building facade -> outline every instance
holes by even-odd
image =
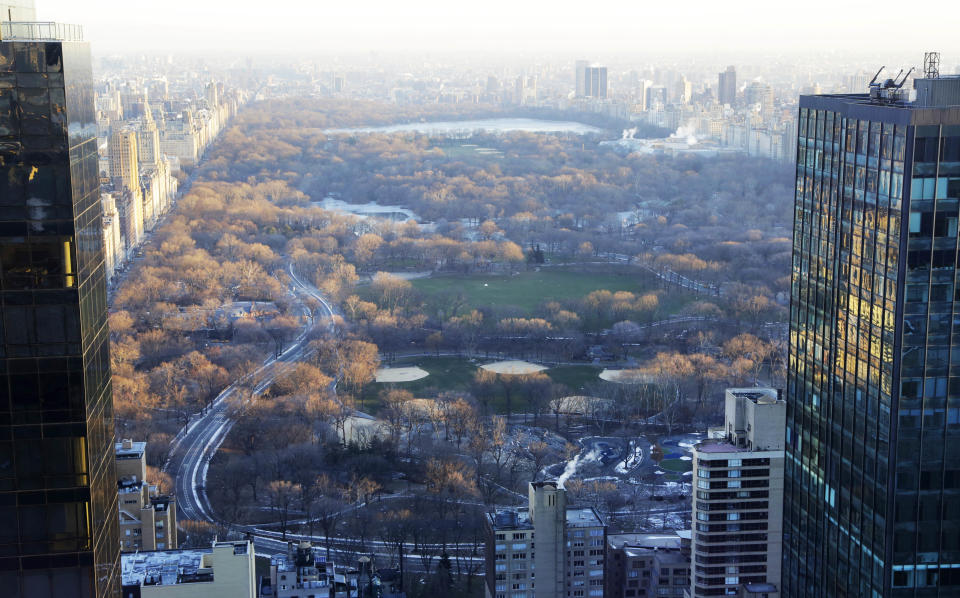
[[[934,597],[960,594],[960,300],[957,261],[957,225],[960,200],[960,77],[917,79],[912,92],[887,84],[872,87],[870,94],[801,96],[799,112],[788,384],[783,596]]]
[[[174,497],[159,493],[157,486],[151,486],[147,481],[146,456],[146,443],[125,439],[115,446],[117,476],[118,476],[119,536],[122,552],[165,550],[178,548],[178,534],[176,518],[176,503]]]
[[[686,539],[676,533],[646,534],[634,533],[608,534],[605,561],[605,598],[636,598],[667,597],[682,598],[690,586],[690,550],[689,535]]]
[[[693,452],[693,477],[691,557],[692,571],[689,596],[696,598],[739,594],[747,584],[769,584],[777,587],[780,582],[782,554],[782,516],[783,494],[785,402],[774,389],[727,389],[725,399],[725,427],[710,431],[709,438],[695,446]]]
[[[82,42],[78,27],[49,23],[0,23],[0,228],[0,309],[3,319],[0,352],[0,452],[0,581],[5,596],[39,598],[60,596],[109,597],[119,596],[119,549],[117,541],[117,503],[109,349],[99,193],[97,139],[89,45]]]
[[[529,507],[525,509],[506,510],[488,513],[486,519],[486,598],[513,598],[602,597],[604,593],[604,562],[606,525],[593,508],[567,507],[565,490],[554,482],[536,482],[529,485]]]

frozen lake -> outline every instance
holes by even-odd
[[[418,216],[411,210],[398,206],[385,206],[372,202],[365,204],[356,204],[330,197],[312,203],[326,210],[352,214],[362,217],[373,217],[389,219],[397,221],[418,220]]]
[[[603,132],[599,128],[572,121],[556,121],[522,118],[504,118],[500,119],[489,119],[428,122],[372,127],[341,128],[327,129],[323,132],[331,134],[346,133],[389,133],[412,132],[435,135],[459,134],[477,131],[500,133],[516,131],[542,133],[567,133],[582,134]]]

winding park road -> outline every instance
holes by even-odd
[[[270,356],[260,367],[235,381],[221,391],[208,408],[193,416],[190,422],[175,439],[164,470],[175,476],[175,489],[180,519],[214,522],[215,518],[205,490],[208,465],[233,425],[245,399],[243,389],[252,387],[253,395],[262,394],[280,374],[305,357],[308,351],[309,335],[314,319],[305,306],[300,305],[309,320],[294,341],[278,355]],[[299,294],[310,296],[318,301],[327,318],[330,333],[335,331],[334,312],[330,305],[317,290],[294,274],[291,266],[291,277]]]
[[[221,445],[237,418],[244,399],[244,389],[251,389],[254,395],[264,392],[280,374],[308,355],[309,334],[315,321],[313,316],[301,301],[301,306],[309,320],[294,341],[281,353],[266,359],[260,367],[224,388],[207,409],[195,415],[175,439],[164,470],[176,476],[175,491],[180,520],[191,520],[213,523],[218,521],[206,493],[205,485],[209,463]],[[285,552],[288,546],[287,541],[308,540],[318,543],[327,541],[324,536],[309,536],[286,534],[253,526],[236,526],[237,530],[248,534],[253,541],[257,553],[266,555]],[[335,310],[314,286],[300,277],[291,266],[288,270],[297,295],[310,297],[316,300],[327,321],[327,332],[336,334]],[[447,545],[448,552],[462,563],[480,564],[483,558],[476,553],[478,546],[472,543]],[[354,557],[362,545],[359,539],[347,537],[331,537],[331,552]],[[396,558],[395,546],[381,541],[369,539],[362,543],[366,550],[386,559]],[[406,569],[413,571],[421,570],[424,562],[410,545],[406,552]],[[436,554],[438,547],[426,544],[423,549]],[[331,382],[331,390],[335,392],[337,381]],[[345,509],[344,513],[357,509],[355,505]]]

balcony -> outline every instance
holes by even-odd
[[[59,41],[76,42],[83,41],[83,31],[81,26],[54,22],[1,22],[0,27],[0,40],[5,41]]]

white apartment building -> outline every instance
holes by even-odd
[[[786,404],[777,390],[764,388],[727,389],[724,428],[711,429],[708,439],[696,445],[693,451],[693,485],[695,490],[692,501],[693,525],[691,544],[691,584],[687,595],[693,598],[741,594],[762,586],[766,598],[776,597],[780,581],[782,546],[782,519]]]

